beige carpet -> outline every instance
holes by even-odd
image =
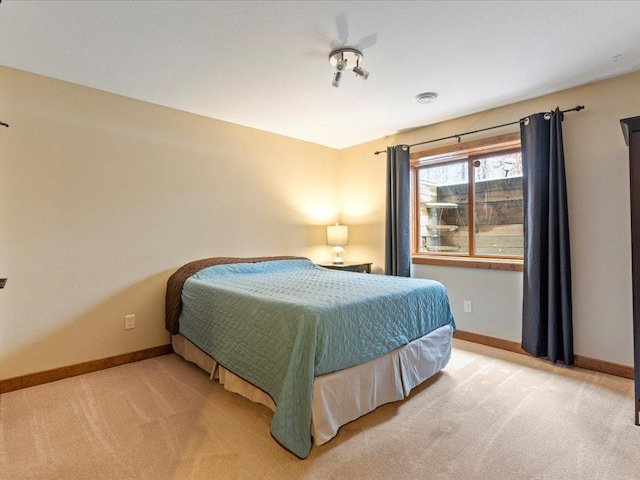
[[[11,393],[0,395],[0,479],[67,479],[322,479],[640,479],[640,428],[633,425],[633,381],[587,371],[556,366],[528,357],[456,340],[452,360],[443,372],[415,390],[406,401],[388,404],[342,428],[336,438],[321,447],[314,447],[309,458],[301,461],[281,448],[269,435],[271,411],[224,390],[203,372],[173,354]]]

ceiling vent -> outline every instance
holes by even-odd
[[[424,104],[428,104],[433,102],[438,98],[438,94],[434,92],[426,92],[420,94],[416,96],[416,101],[419,103]]]

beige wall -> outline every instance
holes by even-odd
[[[410,144],[513,121],[532,113],[549,110],[558,106],[565,109],[581,104],[587,108],[580,113],[568,113],[563,124],[570,216],[572,263],[575,354],[632,366],[632,327],[628,153],[620,128],[619,119],[640,115],[640,97],[636,93],[640,85],[640,72],[619,77],[427,127],[343,150],[339,153],[341,173],[341,204],[343,220],[351,226],[352,238],[357,244],[349,245],[349,253],[359,260],[373,261],[378,272],[383,268],[385,159],[372,153],[389,145],[404,143]],[[438,279],[448,287],[459,329],[519,342],[521,333],[522,274],[446,267],[414,266],[413,275]],[[518,130],[511,127],[466,137],[470,140]],[[473,314],[462,313],[462,300],[472,300]]]
[[[0,128],[0,277],[8,277],[7,287],[0,291],[0,379],[130,352],[168,343],[168,336],[163,324],[165,283],[169,274],[185,261],[220,255],[240,256],[294,254],[325,261],[329,258],[323,225],[338,220],[337,150],[182,112],[6,68],[0,67],[0,120],[10,124],[10,128]],[[124,331],[125,314],[136,314],[136,329]]]
[[[10,278],[6,288],[0,291],[0,379],[130,352],[167,343],[168,337],[163,325],[165,279],[178,266],[193,259],[217,255],[303,254],[319,262],[328,260],[324,225],[339,220],[351,226],[347,261],[373,261],[375,272],[382,272],[384,261],[385,156],[372,153],[396,143],[413,143],[515,120],[534,112],[585,104],[586,111],[568,114],[564,126],[573,256],[575,353],[631,366],[632,362],[628,159],[618,119],[640,114],[640,98],[633,94],[640,84],[640,72],[389,137],[339,151],[9,69],[0,67],[0,118],[12,127],[0,129],[0,277]],[[416,266],[413,275],[439,279],[448,287],[459,328],[519,342],[522,274],[442,267]],[[136,313],[137,329],[125,331],[123,315]],[[462,314],[462,300],[473,300],[473,314]]]

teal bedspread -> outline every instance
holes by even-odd
[[[270,431],[278,442],[301,458],[307,457],[311,448],[311,411],[314,377],[375,359],[437,328],[448,324],[456,328],[445,288],[437,281],[335,271],[319,267],[308,260],[279,260],[267,262],[218,265],[203,269],[187,279],[182,290],[182,310],[179,323],[181,333],[231,371],[269,394],[277,405]]]

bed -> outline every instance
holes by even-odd
[[[309,259],[296,257],[224,258],[218,257],[191,262],[178,269],[168,280],[166,299],[166,326],[171,334],[175,352],[205,369],[228,389],[269,407],[274,411],[270,432],[278,443],[299,457],[307,458],[313,443],[320,445],[335,436],[340,426],[384,404],[405,398],[414,387],[444,368],[449,359],[455,323],[445,288],[435,281],[329,270],[313,264]]]

